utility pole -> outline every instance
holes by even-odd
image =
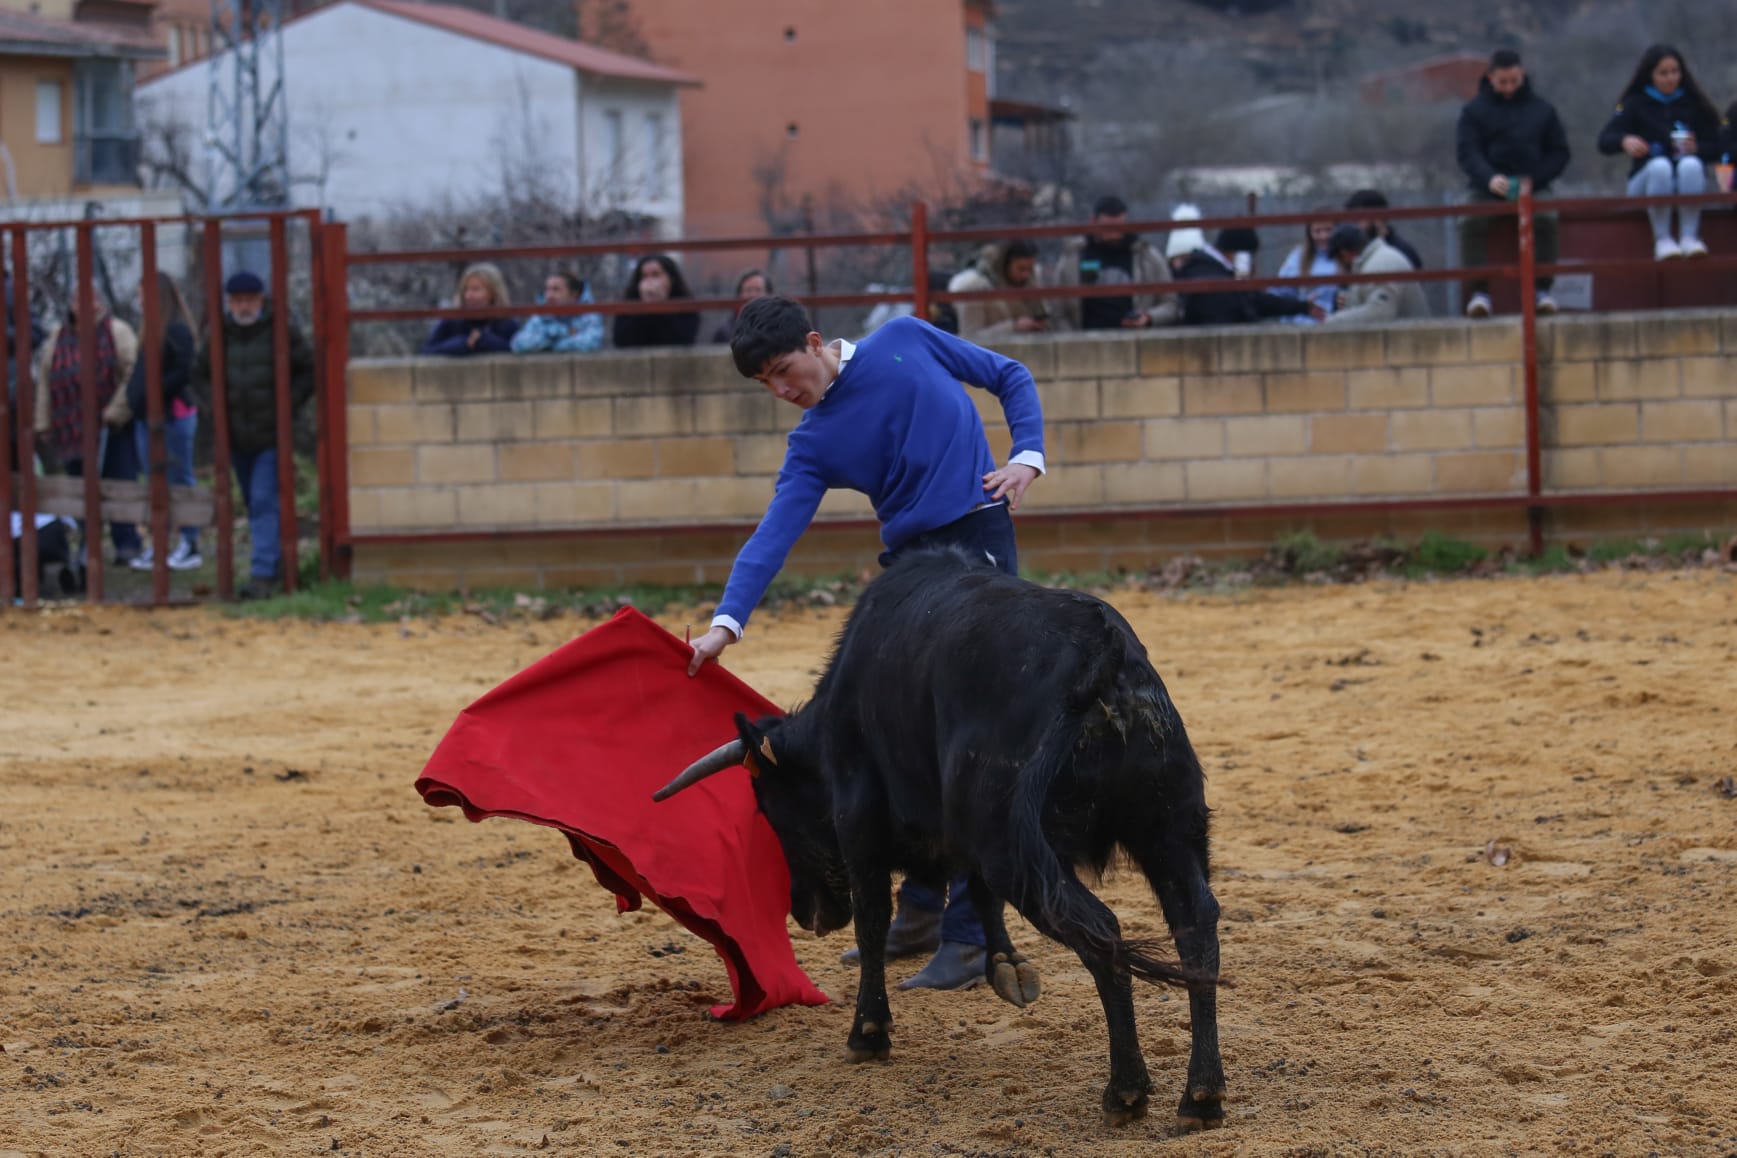
[[[215,215],[289,208],[288,131],[281,32],[285,0],[211,0],[211,54],[207,128],[207,214]],[[265,275],[269,249],[262,222],[243,227],[242,235],[224,247],[232,261]]]

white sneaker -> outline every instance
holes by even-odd
[[[181,539],[167,560],[168,569],[180,571],[198,569],[202,564],[203,560],[197,550],[191,547],[187,540]]]
[[[1466,315],[1471,318],[1487,318],[1493,315],[1493,306],[1491,300],[1487,294],[1481,292],[1473,294],[1467,303],[1465,310]]]
[[[1558,311],[1558,304],[1547,292],[1539,291],[1535,297],[1536,312],[1541,315],[1555,315]]]
[[[1683,256],[1683,252],[1677,241],[1670,237],[1660,237],[1655,242],[1655,260],[1664,260],[1676,259]]]
[[[129,568],[140,571],[150,571],[154,564],[152,547],[147,546],[129,561]]]
[[[1686,237],[1680,241],[1680,254],[1685,258],[1698,258],[1708,256],[1709,250],[1705,243],[1697,237]]]

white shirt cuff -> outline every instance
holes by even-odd
[[[728,629],[739,642],[743,635],[743,629],[740,623],[730,616],[721,614],[714,616],[711,626],[715,627],[722,626]]]
[[[1014,455],[1009,461],[1009,465],[1023,465],[1031,467],[1037,471],[1040,476],[1046,473],[1045,457],[1041,452],[1027,450]]]

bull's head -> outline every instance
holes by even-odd
[[[818,766],[803,751],[806,745],[790,742],[791,718],[751,722],[742,714],[735,715],[739,737],[701,758],[653,795],[659,802],[715,773],[742,764],[748,768],[760,810],[766,816],[782,846],[791,879],[791,915],[801,926],[822,935],[843,927],[852,920],[851,890],[840,845],[833,822],[831,794]]]

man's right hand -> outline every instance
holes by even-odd
[[[1488,184],[1489,191],[1498,198],[1507,198],[1510,187],[1510,180],[1506,175],[1498,174],[1491,178]]]
[[[696,676],[706,661],[717,659],[725,648],[737,641],[736,636],[726,626],[713,626],[706,634],[692,644],[694,654],[688,666],[687,673],[690,677]]]
[[[1035,317],[1022,316],[1014,320],[1014,328],[1016,332],[1045,332],[1048,328],[1047,319]]]

